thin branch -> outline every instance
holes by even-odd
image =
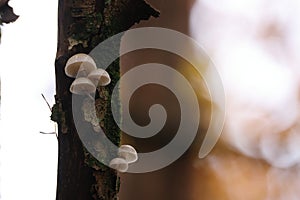
[[[41,94],[44,100],[48,106],[51,112],[52,112],[52,109],[50,105],[43,94]]]

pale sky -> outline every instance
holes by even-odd
[[[40,131],[49,132],[54,131],[54,125],[50,120],[50,111],[46,104],[40,95],[43,93],[51,105],[54,101],[55,81],[54,64],[57,40],[57,1],[43,0],[23,1],[25,0],[11,0],[9,5],[13,6],[16,14],[20,15],[20,18],[14,23],[6,25],[2,28],[2,41],[0,45],[0,63],[2,91],[2,98],[0,127],[1,131],[0,138],[1,150],[0,154],[1,166],[1,200],[15,200],[19,199],[44,200],[51,200],[55,199],[56,186],[57,154],[57,138],[53,135],[43,135],[39,133]]]

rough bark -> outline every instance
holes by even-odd
[[[57,188],[57,200],[66,200],[113,199],[117,199],[117,195],[119,187],[119,180],[117,172],[103,165],[95,159],[86,151],[81,142],[78,135],[73,121],[72,108],[72,96],[69,90],[70,85],[73,80],[65,75],[64,68],[68,58],[77,53],[88,53],[102,41],[115,34],[127,30],[133,25],[141,20],[145,20],[152,16],[157,17],[159,13],[142,0],[113,0],[109,1],[101,0],[59,0],[58,19],[58,43],[57,54],[55,62],[56,82],[56,103],[52,109],[52,120],[58,122],[58,142],[59,150]],[[119,62],[117,59],[107,70],[111,75],[112,83],[104,89],[103,94],[106,98],[100,98],[96,99],[104,108],[105,116],[102,124],[99,125],[103,127],[105,133],[112,142],[118,145],[120,142],[120,131],[113,119],[110,109],[110,95],[115,84],[119,78]],[[91,126],[87,123],[82,123],[79,127]]]

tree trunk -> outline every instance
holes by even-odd
[[[152,16],[158,17],[158,13],[142,0],[60,0],[58,12],[58,45],[55,63],[56,81],[56,103],[52,109],[52,120],[58,122],[58,140],[59,152],[58,159],[57,200],[71,200],[108,199],[117,199],[117,195],[119,186],[119,179],[116,171],[109,168],[103,165],[91,156],[85,149],[77,133],[77,130],[73,121],[72,98],[69,88],[73,80],[65,75],[64,68],[68,58],[77,53],[88,53],[100,43],[109,37],[120,32],[128,30],[130,27],[141,20],[145,20]],[[119,145],[120,141],[120,131],[118,127],[115,123],[110,110],[110,97],[113,89],[119,78],[119,62],[118,60],[108,67],[108,72],[111,76],[112,81],[110,85],[104,88],[106,97],[102,99],[96,99],[105,106],[105,119],[102,125],[106,135],[114,144]],[[83,123],[81,128],[91,125],[87,123]]]

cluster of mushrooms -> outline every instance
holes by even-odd
[[[95,93],[97,87],[100,86],[104,86],[108,85],[111,81],[109,74],[103,69],[99,68],[97,68],[96,64],[92,57],[88,55],[83,53],[79,53],[71,57],[67,62],[65,68],[65,74],[70,77],[72,78],[76,78],[71,85],[70,90],[71,93],[81,95],[87,95],[91,97],[90,94]]]
[[[83,53],[78,53],[80,54],[76,54],[70,58],[68,60],[65,67],[65,74],[70,77],[75,79],[70,87],[70,92],[74,94],[81,95],[87,95],[91,98],[94,99],[91,94],[95,93],[98,86],[104,86],[108,85],[111,81],[109,74],[103,69],[97,67],[95,62],[92,57],[88,55]],[[128,145],[121,145],[118,150],[118,157],[111,160],[109,164],[110,167],[120,172],[126,172],[130,163],[133,163],[137,161],[138,157],[136,150],[132,146]]]
[[[136,162],[138,159],[138,155],[135,149],[130,145],[121,145],[118,150],[118,155],[119,157],[112,159],[109,164],[110,167],[120,172],[125,172],[128,170],[129,164]]]

